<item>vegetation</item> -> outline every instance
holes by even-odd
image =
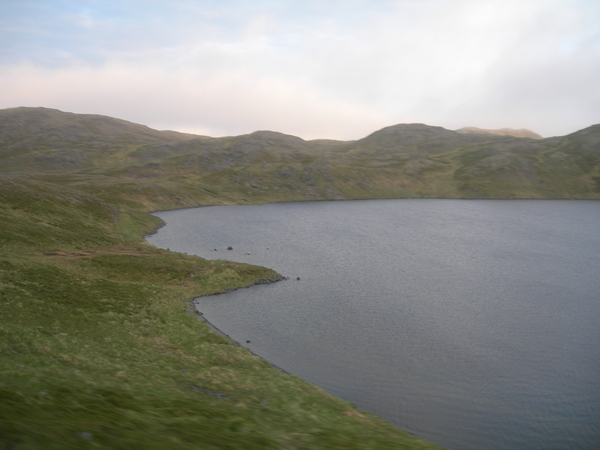
[[[182,189],[165,182],[151,183],[141,180],[119,180],[80,169],[43,170],[0,173],[0,448],[20,450],[105,448],[116,449],[334,449],[434,449],[439,447],[400,430],[307,382],[277,369],[211,329],[196,317],[188,304],[191,298],[278,280],[280,276],[270,269],[225,261],[208,261],[203,258],[161,250],[147,244],[142,237],[160,226],[160,221],[144,211],[202,202],[232,202],[237,198],[196,188]]]
[[[600,125],[561,138],[533,139],[481,133],[461,133],[423,125],[399,125],[383,129],[357,142],[310,141],[269,131],[219,139],[160,131],[103,116],[77,115],[39,108],[0,110],[0,447],[18,450],[84,448],[198,449],[332,449],[433,449],[437,446],[410,435],[292,375],[285,374],[209,328],[190,311],[190,298],[277,280],[280,276],[269,269],[224,261],[216,261],[155,249],[142,239],[161,224],[149,211],[202,205],[355,198],[424,197],[480,198],[600,198]]]
[[[479,130],[458,132],[420,124],[404,124],[387,127],[357,141],[306,140],[276,132],[262,131],[242,136],[215,138],[152,130],[143,126],[101,116],[71,114],[42,108],[14,108],[0,111],[0,171],[43,173],[46,181],[85,191],[112,204],[124,205],[137,210],[150,211],[154,208],[173,208],[210,204],[259,203],[283,201],[418,197],[455,198],[600,198],[600,125],[595,125],[567,136],[544,139],[522,138]],[[498,130],[498,133],[537,136],[522,130]]]

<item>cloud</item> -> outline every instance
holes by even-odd
[[[544,135],[565,134],[597,122],[600,111],[600,27],[600,5],[590,0],[438,0],[295,2],[288,1],[206,2],[181,1],[140,3],[131,1],[45,3],[44,15],[12,5],[13,32],[5,28],[10,43],[0,57],[0,81],[4,91],[0,106],[39,105],[72,111],[100,113],[140,122],[156,128],[171,128],[214,135],[239,134],[261,129],[271,129],[310,138],[319,137],[357,139],[380,127],[402,122],[423,122],[455,129],[465,126],[530,128]]]
[[[308,138],[334,138],[351,139],[360,137],[389,124],[389,119],[373,109],[328,98],[326,93],[302,79],[252,78],[247,74],[228,71],[203,73],[192,71],[178,71],[176,75],[167,70],[152,66],[146,67],[111,64],[100,69],[87,67],[56,69],[44,69],[31,65],[18,65],[0,74],[0,83],[8,89],[2,100],[5,104],[32,106],[49,106],[72,112],[105,114],[145,124],[160,129],[171,129],[215,136],[245,134],[261,129],[271,129]]]
[[[600,76],[599,61],[598,10],[577,9],[578,4],[554,1],[465,1],[423,2],[408,10],[401,5],[397,10],[357,29],[351,37],[337,48],[325,46],[321,58],[332,63],[318,65],[322,69],[315,77],[330,90],[341,96],[367,102],[388,115],[439,124],[450,128],[476,124],[492,126],[534,126],[540,133],[551,134],[574,131],[574,127],[589,125],[599,114],[598,85],[591,80]]]

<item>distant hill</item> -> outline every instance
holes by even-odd
[[[24,161],[25,167],[30,166],[39,169],[70,169],[87,167],[95,164],[91,161],[98,157],[104,158],[107,152],[113,152],[119,148],[153,144],[161,142],[180,141],[199,137],[172,131],[158,131],[145,126],[106,116],[68,113],[53,109],[20,107],[0,110],[0,156],[6,165],[16,161]]]
[[[216,138],[153,130],[145,126],[103,116],[74,114],[43,108],[15,108],[0,111],[0,172],[36,172],[63,184],[81,186],[100,198],[146,204],[148,209],[242,202],[253,203],[281,201],[371,198],[432,197],[443,198],[600,198],[600,124],[566,136],[543,139],[533,133],[526,137],[517,137],[496,130],[456,131],[423,124],[399,124],[384,128],[356,141],[310,140],[271,131],[259,131],[246,135]],[[522,130],[513,130],[515,134],[529,134]]]
[[[483,129],[475,127],[466,127],[455,131],[462,134],[488,134],[506,136],[510,136],[522,138],[543,139],[542,136],[530,130],[526,129],[514,129],[510,128],[492,129]]]
[[[23,144],[39,144],[47,147],[64,148],[83,143],[95,143],[99,146],[106,146],[124,142],[143,144],[159,141],[174,140],[186,140],[197,136],[171,131],[158,131],[145,126],[122,120],[100,115],[66,113],[55,109],[20,107],[0,110],[0,144],[4,146],[18,143]]]

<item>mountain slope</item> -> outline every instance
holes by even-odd
[[[141,125],[101,116],[80,115],[45,109],[19,108],[0,111],[0,155],[3,171],[20,170],[59,174],[68,172],[71,177],[62,177],[64,183],[79,186],[86,185],[94,194],[111,201],[118,197],[125,201],[123,186],[130,185],[130,197],[138,197],[161,208],[191,206],[203,203],[257,202],[359,198],[426,197],[471,198],[599,198],[599,125],[566,136],[543,139],[534,139],[487,133],[465,133],[422,124],[399,124],[381,129],[360,140],[347,142],[322,140],[306,141],[297,137],[270,131],[258,131],[247,135],[217,138],[156,131]]]
[[[143,241],[141,237],[161,224],[158,218],[131,210],[118,203],[112,205],[84,191],[37,179],[34,175],[0,173],[0,449],[171,449],[175,450],[230,449],[284,450],[341,448],[359,450],[367,448],[435,450],[439,447],[413,436],[291,374],[284,373],[208,327],[188,305],[189,299],[282,278],[271,269],[221,260],[209,261],[198,257],[156,249]]]
[[[600,198],[600,124],[563,137],[537,140],[506,136],[465,134],[421,124],[403,124],[385,128],[357,141],[310,141],[266,130],[242,136],[215,138],[163,132],[116,119],[34,108],[0,110],[0,368],[0,448],[96,448],[148,449],[245,448],[268,449],[391,448],[437,449],[435,445],[410,435],[297,378],[271,367],[186,313],[186,299],[276,279],[278,275],[268,269],[220,260],[215,261],[159,250],[144,243],[142,237],[159,225],[156,218],[144,212],[177,207],[301,200],[408,197],[489,198]]]
[[[46,108],[26,108],[22,107],[0,110],[0,156],[4,166],[16,169],[27,169],[32,168],[43,170],[77,169],[105,163],[109,155],[115,155],[120,149],[137,147],[161,142],[180,141],[198,137],[170,131],[157,131],[145,126],[100,115],[78,114],[68,113]]]
[[[543,139],[543,137],[536,133],[530,130],[526,129],[514,129],[510,128],[492,129],[483,129],[475,127],[466,127],[455,131],[462,134],[479,134],[494,135],[509,136],[523,138],[539,139]]]

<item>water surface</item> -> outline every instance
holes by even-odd
[[[198,299],[197,307],[210,322],[236,339],[267,360],[314,383],[408,431],[454,450],[600,449],[600,213],[600,201],[373,200],[364,201],[298,203],[200,208],[156,213],[168,224],[147,240],[158,246],[214,259],[221,258],[267,266],[290,278],[286,281]]]

